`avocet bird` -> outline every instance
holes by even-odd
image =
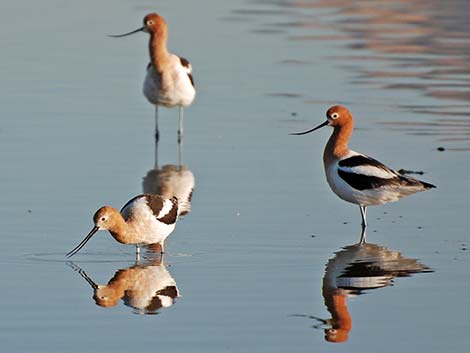
[[[338,105],[329,108],[326,114],[328,120],[313,129],[300,133],[296,133],[292,135],[302,135],[307,134],[327,125],[334,128],[333,132],[325,147],[323,158],[327,181],[333,191],[343,200],[359,205],[362,218],[362,227],[366,228],[366,207],[372,205],[378,205],[399,200],[402,197],[436,187],[431,184],[403,175],[389,168],[380,162],[366,155],[348,149],[348,143],[354,127],[354,120],[347,108]]]
[[[192,67],[188,60],[171,53],[167,49],[168,28],[165,19],[157,13],[152,13],[145,16],[142,27],[131,32],[120,35],[112,35],[112,37],[124,37],[139,32],[146,32],[150,34],[149,48],[150,62],[147,68],[147,73],[144,82],[143,91],[144,95],[150,103],[155,105],[155,139],[157,143],[159,139],[158,120],[158,105],[170,108],[175,107],[179,107],[179,118],[178,139],[180,163],[181,165],[183,129],[183,108],[189,106],[193,102],[196,93],[192,74]]]
[[[71,268],[77,272],[90,284],[94,291],[93,299],[97,305],[108,308],[116,306],[122,298],[125,305],[134,308],[136,313],[141,314],[156,314],[160,309],[172,306],[180,296],[178,288],[174,279],[161,259],[151,259],[144,259],[143,264],[138,261],[133,265],[127,268],[118,269],[115,274],[106,285],[97,283],[82,269],[71,261],[67,263]]]
[[[108,230],[115,240],[123,244],[132,244],[136,245],[136,254],[140,254],[140,245],[160,244],[162,254],[164,251],[164,240],[171,234],[175,227],[178,216],[178,202],[175,196],[170,199],[162,197],[158,195],[143,194],[133,198],[119,211],[110,206],[103,206],[94,214],[93,218],[95,225],[88,235],[73,249],[65,255],[68,257],[75,255],[91,238],[98,230]]]

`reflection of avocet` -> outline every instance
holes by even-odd
[[[143,179],[142,187],[145,194],[157,194],[167,198],[177,197],[178,201],[178,215],[183,216],[190,212],[193,193],[195,185],[195,177],[191,170],[186,166],[180,164],[178,165],[165,165],[162,167],[158,167],[158,140],[155,143],[155,167],[147,172],[146,176]],[[180,155],[180,163],[182,157]]]
[[[394,277],[406,277],[416,273],[425,272],[432,272],[428,267],[417,260],[403,257],[399,252],[391,250],[379,245],[366,243],[360,243],[347,246],[335,253],[335,256],[328,261],[323,279],[322,293],[325,305],[332,317],[326,320],[311,316],[310,318],[320,321],[322,325],[314,326],[318,328],[325,325],[325,340],[338,343],[347,341],[352,327],[352,319],[347,306],[347,299],[361,294],[366,290],[381,288],[392,285]]]
[[[307,134],[327,125],[332,126],[334,130],[325,147],[323,158],[327,181],[333,191],[343,200],[359,205],[362,218],[362,227],[366,228],[366,207],[372,205],[378,205],[396,201],[405,196],[436,187],[431,184],[403,175],[389,168],[380,162],[368,156],[353,151],[348,148],[348,143],[353,131],[354,121],[352,116],[348,109],[342,106],[332,106],[326,113],[327,121],[314,128],[304,132],[292,134],[297,135]]]
[[[143,179],[143,192],[147,194],[158,194],[164,197],[176,197],[178,200],[178,206],[179,215],[183,216],[189,213],[191,209],[191,205],[192,197],[195,185],[195,178],[192,172],[186,166],[166,165],[162,167],[149,170],[147,174]]]
[[[94,291],[93,298],[96,304],[102,307],[114,307],[122,299],[125,305],[133,308],[137,314],[157,314],[160,309],[170,307],[180,295],[175,281],[163,263],[158,259],[154,259],[142,264],[136,262],[136,264],[127,268],[117,270],[115,274],[106,285],[100,285],[96,283],[78,266],[71,262],[67,264],[76,271],[90,284]]]
[[[154,13],[146,15],[143,21],[143,27],[125,34],[119,35],[114,35],[111,37],[121,37],[133,34],[139,32],[146,32],[150,34],[149,49],[150,59],[150,63],[147,68],[147,74],[144,83],[143,93],[149,102],[155,105],[155,139],[157,143],[159,139],[158,120],[158,106],[170,107],[179,107],[179,116],[178,139],[180,162],[181,165],[183,129],[183,107],[187,107],[193,102],[196,93],[193,79],[191,74],[192,67],[188,60],[171,53],[167,49],[168,28],[165,20],[161,15]]]

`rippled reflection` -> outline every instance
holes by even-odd
[[[284,9],[284,13],[278,13],[275,20],[268,19],[276,14],[253,13],[257,18],[257,25],[264,29],[282,29],[281,35],[289,41],[300,41],[304,46],[311,42],[325,43],[328,48],[336,44],[341,50],[324,50],[320,52],[321,57],[312,58],[312,66],[316,60],[334,60],[340,65],[345,77],[354,85],[364,85],[376,92],[386,90],[416,92],[423,97],[422,102],[416,101],[414,105],[392,105],[404,111],[422,115],[425,121],[416,121],[412,133],[437,135],[440,141],[455,142],[457,147],[448,149],[462,151],[469,150],[468,146],[461,147],[462,142],[470,142],[470,39],[470,22],[467,17],[470,12],[470,1],[462,0],[442,1],[438,0],[420,1],[394,0],[371,1],[367,0],[305,0],[299,1],[257,0],[256,6],[264,6],[273,9]],[[296,65],[305,58],[283,58],[281,64]],[[404,116],[403,129],[409,128],[405,124],[410,122],[408,116]],[[286,95],[284,92],[270,92],[271,95]],[[317,97],[305,101],[317,103]],[[256,33],[269,33],[256,28]],[[398,101],[385,99],[394,104]],[[458,123],[460,130],[454,128]],[[434,117],[441,118],[435,122]]]
[[[470,98],[468,87],[470,71],[470,43],[469,39],[470,25],[467,14],[470,10],[470,2],[464,0],[443,2],[438,0],[423,1],[385,0],[379,2],[364,0],[355,1],[343,0],[332,1],[326,0],[305,0],[303,1],[262,1],[262,3],[274,4],[292,10],[303,10],[294,15],[289,13],[289,22],[275,24],[281,27],[303,29],[302,34],[293,34],[288,37],[292,40],[339,41],[358,54],[344,54],[335,58],[349,64],[357,74],[355,80],[378,83],[384,88],[421,90],[424,94],[437,98],[468,102]],[[407,78],[414,78],[413,82],[409,82]],[[306,32],[309,28],[313,33]]]
[[[348,309],[348,299],[362,294],[366,291],[386,287],[392,285],[394,278],[411,276],[413,274],[423,272],[433,272],[427,266],[414,259],[403,257],[401,253],[376,244],[366,243],[346,246],[336,253],[327,263],[323,279],[322,293],[326,308],[331,315],[330,319],[323,319],[312,316],[307,316],[320,322],[315,328],[324,328],[326,341],[339,343],[347,341],[352,327],[352,317]]]
[[[106,285],[97,284],[86,272],[77,265],[72,262],[68,262],[68,265],[77,272],[89,283],[93,290],[93,298],[96,305],[107,308],[116,306],[122,300],[125,305],[134,309],[134,312],[138,314],[157,314],[161,309],[170,307],[180,295],[176,283],[164,263],[159,259],[147,259],[142,262],[137,262],[132,266],[117,270],[114,276],[110,279]]]

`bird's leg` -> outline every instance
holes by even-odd
[[[140,262],[140,248],[138,244],[136,244],[136,261],[137,263]]]
[[[364,227],[363,226],[360,239],[359,244],[363,244],[366,243],[366,228]]]
[[[361,224],[364,231],[367,226],[366,215],[366,206],[359,206],[360,208],[362,218],[362,222]]]
[[[155,105],[155,169],[159,168],[158,167],[158,148],[159,138],[158,119],[158,105]]]
[[[164,253],[164,242],[163,240],[160,244],[160,262],[163,263],[165,251]]]
[[[178,143],[178,155],[179,167],[181,167],[183,162],[183,114],[183,108],[181,105],[179,108],[179,117],[178,136],[177,135]]]

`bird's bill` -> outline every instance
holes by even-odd
[[[131,35],[135,33],[144,31],[144,29],[146,28],[142,27],[140,28],[139,28],[130,32],[124,34],[116,35],[109,35],[109,37],[111,37],[118,38],[127,36]]]
[[[94,282],[92,278],[87,275],[85,271],[82,270],[78,272],[82,277],[83,278],[89,283],[91,287],[95,290],[99,289],[99,285],[95,282]]]
[[[304,135],[310,133],[319,129],[323,127],[328,125],[329,123],[329,121],[327,120],[321,124],[311,129],[304,132],[294,133],[290,133],[290,135]]]
[[[70,257],[74,255],[84,247],[84,246],[93,236],[99,229],[99,227],[95,226],[90,232],[76,247],[66,254],[66,257]]]

